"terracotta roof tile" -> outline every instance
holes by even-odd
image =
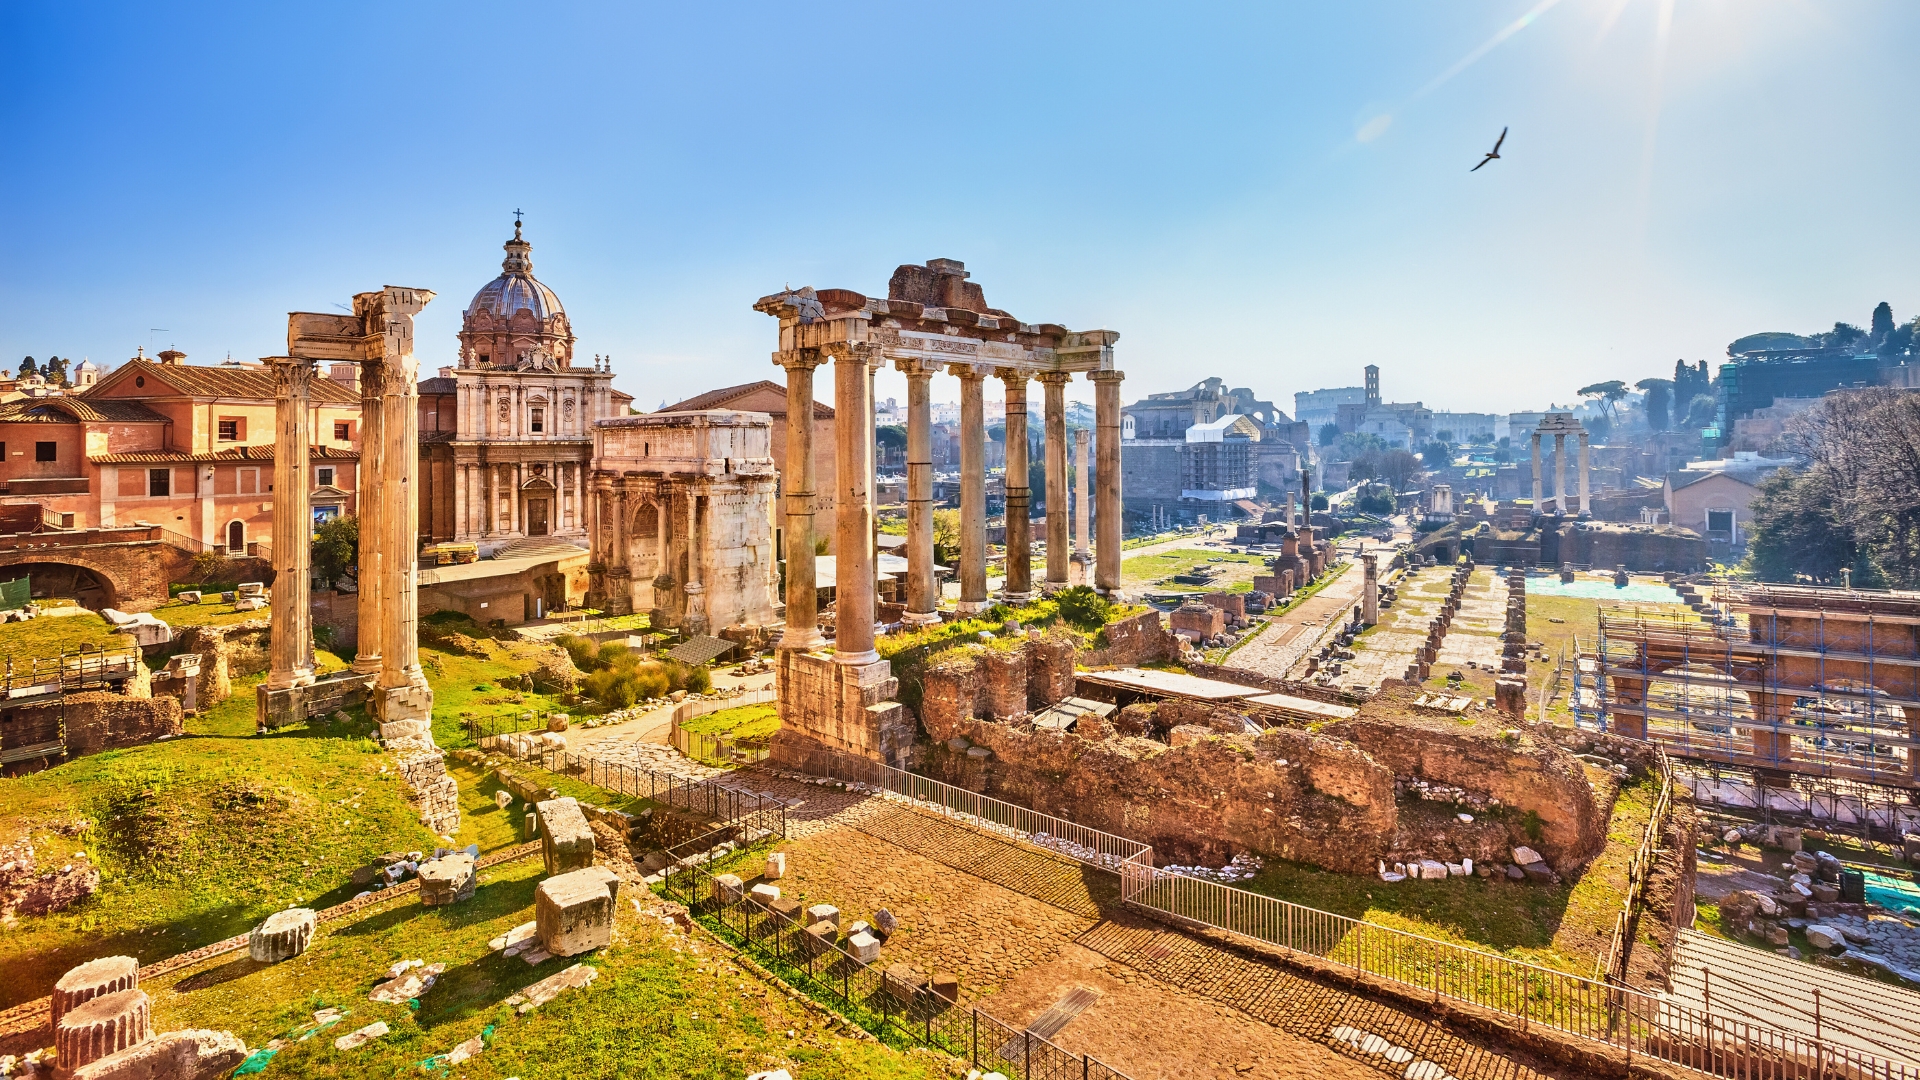
[[[727,403],[760,391],[771,390],[785,397],[786,387],[770,380],[761,380],[756,382],[713,390],[662,408],[655,412],[683,412],[725,408]],[[814,405],[814,419],[832,419],[834,415],[832,407],[815,400]],[[772,415],[785,417],[785,409],[767,410]]]
[[[28,398],[0,404],[0,422],[28,422],[73,423],[83,421],[127,422],[166,422],[168,418],[133,399],[88,399],[76,396],[63,395],[38,399]]]
[[[181,450],[149,450],[90,456],[89,460],[97,464],[214,462],[248,462],[271,463],[275,457],[273,444],[255,444],[225,449],[211,453],[195,454]],[[357,451],[325,445],[309,446],[309,460],[358,460]]]
[[[174,364],[163,365],[140,359],[134,359],[116,369],[82,397],[99,401],[104,390],[137,376],[143,376],[163,382],[184,396],[234,398],[271,401],[275,398],[274,377],[265,366],[213,366]],[[353,405],[361,401],[357,391],[322,375],[310,382],[310,397],[316,404]],[[154,397],[160,393],[150,385],[142,388]]]

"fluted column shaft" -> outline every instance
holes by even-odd
[[[908,515],[907,558],[909,562],[906,621],[910,623],[929,623],[938,621],[938,594],[933,542],[933,472],[931,444],[930,385],[933,370],[917,362],[901,361],[900,368],[908,378],[907,455],[907,503]]]
[[[1534,513],[1544,513],[1544,493],[1542,475],[1541,446],[1542,440],[1541,435],[1538,430],[1532,433],[1530,442],[1531,450],[1532,498]]]
[[[390,512],[387,502],[390,495],[385,466],[384,405],[386,370],[383,362],[369,361],[361,365],[360,510],[358,524],[360,540],[357,568],[357,643],[353,671],[372,677],[380,672],[384,629],[382,557],[385,521]]]
[[[310,587],[312,528],[309,487],[306,481],[311,430],[310,385],[317,366],[310,360],[286,357],[272,359],[276,393],[276,434],[274,468],[273,554],[276,574],[271,593],[268,689],[275,690],[310,684],[314,679],[311,626]]]
[[[836,471],[836,547],[835,662],[848,665],[864,665],[880,659],[874,645],[875,597],[871,488],[873,441],[869,427],[869,356],[862,347],[848,347],[834,356]]]
[[[1037,376],[1043,387],[1044,471],[1046,490],[1046,533],[1047,547],[1045,589],[1050,592],[1065,587],[1069,581],[1068,518],[1070,499],[1067,477],[1064,388],[1070,377],[1067,373],[1049,372]]]
[[[959,572],[961,595],[958,610],[963,615],[977,614],[987,608],[986,567],[986,499],[985,434],[983,388],[984,376],[969,365],[950,369],[961,381],[961,417],[959,426],[961,467],[961,546]]]
[[[1075,553],[1083,555],[1090,554],[1091,544],[1089,535],[1090,509],[1089,492],[1090,474],[1089,466],[1090,432],[1085,427],[1074,430],[1077,473],[1074,501],[1075,513]]]
[[[1583,430],[1578,434],[1578,476],[1579,514],[1590,515],[1590,500],[1589,433]]]
[[[1562,433],[1555,433],[1554,438],[1555,466],[1555,505],[1556,513],[1564,515],[1567,510],[1566,473],[1565,462],[1566,436]]]
[[[816,477],[814,457],[814,370],[822,361],[817,350],[803,349],[775,355],[775,360],[787,373],[786,453],[781,480],[785,507],[786,579],[786,625],[778,646],[783,649],[812,649],[824,641],[817,627],[814,502]]]
[[[1095,586],[1104,596],[1120,592],[1121,573],[1122,516],[1121,411],[1120,390],[1125,374],[1116,370],[1090,372],[1088,377],[1096,386],[1097,466],[1095,524],[1097,534],[1096,547]]]
[[[430,725],[433,695],[418,661],[418,586],[419,466],[417,363],[414,346],[414,315],[434,297],[430,291],[389,287],[380,292],[356,296],[356,311],[364,316],[369,334],[379,334],[386,379],[382,398],[384,457],[382,463],[384,507],[381,536],[384,545],[381,572],[383,598],[382,662],[376,697],[383,741],[418,740],[433,746]]]
[[[1005,423],[1006,461],[1004,482],[1006,554],[1004,594],[1008,600],[1019,601],[1031,597],[1031,493],[1029,483],[1029,446],[1027,432],[1027,372],[1016,369],[1002,369],[999,374],[1005,387],[1006,403]]]

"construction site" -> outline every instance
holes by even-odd
[[[1575,712],[1583,724],[1659,743],[1687,775],[1701,804],[1753,811],[1764,820],[1800,821],[1894,846],[1920,826],[1920,632],[1920,594],[1761,584],[1726,584],[1694,611],[1601,610],[1595,644],[1578,658],[1574,696]]]

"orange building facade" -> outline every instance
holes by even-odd
[[[169,349],[154,360],[138,355],[81,393],[20,400],[0,405],[0,505],[38,504],[48,526],[79,529],[148,523],[163,528],[169,541],[196,550],[262,554],[271,536],[275,404],[272,374],[259,364],[186,365],[182,354]],[[332,380],[314,380],[309,482],[316,521],[355,513],[361,399],[355,386]]]

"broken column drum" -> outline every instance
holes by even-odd
[[[274,913],[249,933],[248,942],[250,959],[264,963],[275,963],[301,955],[307,949],[316,925],[317,917],[313,909],[291,908]]]
[[[151,1037],[151,1002],[144,990],[130,989],[96,997],[63,1014],[55,1028],[54,1036],[57,1058],[62,1072],[67,1074],[87,1064],[144,1042]]]
[[[138,985],[138,962],[133,957],[112,956],[95,959],[69,970],[57,981],[50,999],[53,1024],[57,1026],[61,1017],[67,1012],[97,997],[112,993],[136,989]]]

